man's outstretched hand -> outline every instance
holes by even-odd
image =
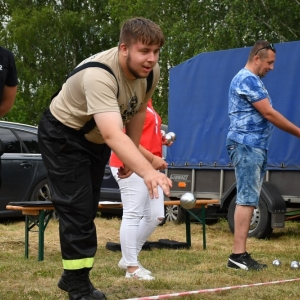
[[[164,174],[153,169],[153,172],[152,170],[146,173],[146,174],[143,179],[148,189],[148,192],[150,196],[150,198],[157,198],[159,197],[158,192],[158,188],[156,187],[160,186],[165,194],[168,198],[170,195],[170,189],[172,186],[172,181]]]

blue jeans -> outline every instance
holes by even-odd
[[[266,172],[267,156],[267,150],[262,149],[253,147],[247,145],[241,144],[231,140],[227,140],[226,149],[227,147],[228,154],[235,169],[236,182],[237,186],[237,193],[236,204],[241,205],[253,206],[257,207],[259,202],[260,193],[263,180]]]

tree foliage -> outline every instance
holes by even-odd
[[[17,100],[12,111],[8,115],[9,120],[33,124],[37,124],[44,109],[49,105],[51,96],[59,89],[68,73],[80,62],[88,56],[117,45],[118,29],[106,10],[107,1],[29,1],[7,1],[7,13],[10,7],[14,7],[10,17],[11,18],[6,27],[6,46],[14,51],[16,59],[19,81]]]
[[[202,52],[241,47],[250,46],[260,39],[266,39],[273,43],[277,43],[298,40],[300,35],[300,0],[153,0],[149,1],[139,0],[0,0],[0,8],[3,13],[0,17],[2,25],[0,35],[1,44],[11,49],[15,55],[20,83],[16,103],[13,109],[7,116],[7,120],[22,122],[30,124],[37,124],[43,111],[48,105],[52,94],[61,86],[67,73],[71,70],[82,60],[90,55],[110,48],[117,45],[120,26],[125,19],[140,16],[147,17],[160,25],[166,37],[166,43],[162,49],[159,62],[161,67],[161,80],[153,98],[155,107],[163,117],[164,122],[167,122],[169,69]]]

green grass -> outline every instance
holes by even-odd
[[[94,285],[104,291],[109,300],[135,298],[180,292],[236,286],[300,278],[300,269],[294,270],[290,269],[290,261],[295,260],[300,260],[300,222],[286,222],[286,228],[274,231],[271,238],[267,240],[248,239],[248,249],[255,259],[268,264],[268,268],[262,272],[252,271],[233,270],[226,267],[228,256],[231,252],[233,236],[230,232],[226,221],[222,220],[213,225],[207,226],[207,250],[202,250],[202,240],[201,225],[192,223],[192,248],[176,250],[172,249],[154,249],[150,251],[142,251],[139,259],[144,266],[152,271],[157,280],[149,282],[124,279],[125,272],[116,267],[122,253],[107,250],[105,246],[108,241],[119,242],[119,232],[120,220],[116,219],[109,220],[96,218],[98,241],[98,249],[95,260],[95,264],[90,276]],[[30,259],[24,259],[24,221],[17,220],[11,223],[0,223],[0,272],[1,276],[0,293],[0,300],[37,299],[68,299],[68,295],[57,288],[57,283],[62,271],[60,248],[58,236],[58,223],[54,219],[49,222],[45,235],[45,259],[41,262],[37,262],[37,233],[30,233]],[[190,299],[232,299],[236,300],[253,299],[298,299],[300,292],[300,286],[299,281],[289,282],[233,289],[222,291],[169,298]],[[172,239],[178,241],[185,241],[185,224],[178,225],[168,223],[158,228],[148,241],[155,241],[162,239]],[[280,259],[282,263],[281,267],[274,267],[271,262],[275,259]]]

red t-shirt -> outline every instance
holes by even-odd
[[[149,100],[142,134],[141,136],[140,143],[142,146],[152,153],[157,156],[162,157],[162,138],[160,129],[161,127],[161,118],[158,114],[154,109],[152,105],[152,100]],[[124,165],[113,151],[110,160],[110,166],[120,167]]]

